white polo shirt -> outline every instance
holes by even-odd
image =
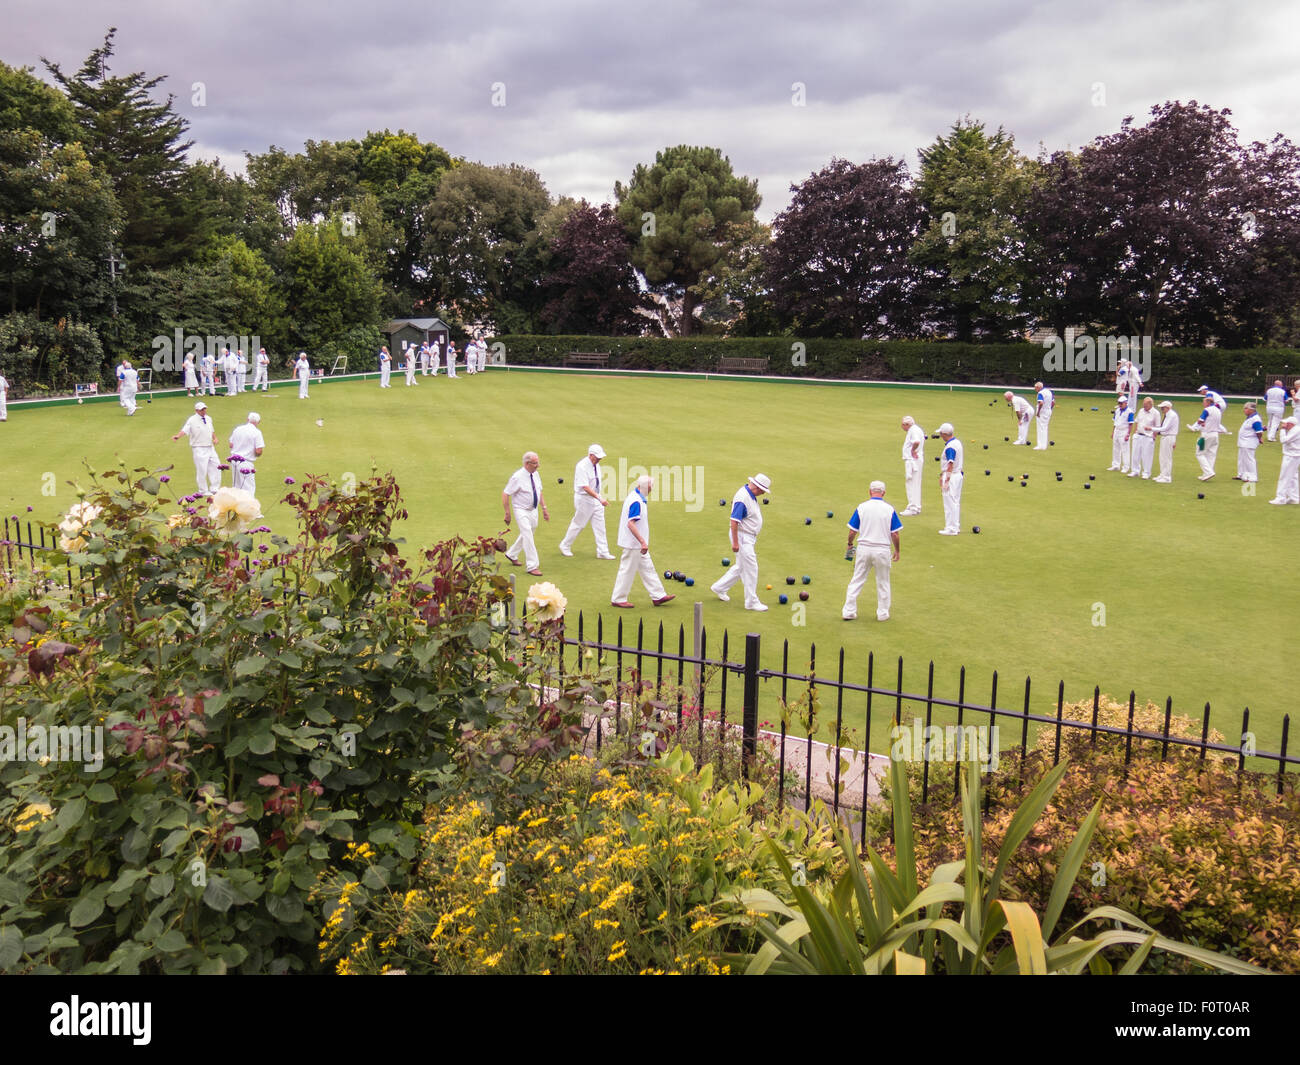
[[[860,504],[847,524],[849,528],[858,532],[858,543],[873,547],[888,547],[892,544],[891,533],[901,530],[903,526],[894,508],[882,498],[872,497]]]
[[[1203,435],[1208,436],[1217,435],[1221,426],[1222,414],[1217,406],[1204,407],[1202,413],[1198,420]]]
[[[181,432],[187,436],[192,448],[212,448],[215,427],[211,416],[195,411],[183,426]]]
[[[259,426],[247,421],[232,431],[229,440],[231,455],[237,454],[249,461],[253,461],[256,457],[256,449],[265,447],[265,442]]]
[[[126,368],[121,371],[122,390],[126,392],[133,393],[137,391],[138,387],[138,372],[133,368]]]
[[[1180,425],[1180,419],[1176,412],[1171,408],[1166,414],[1156,430],[1156,435],[1162,436],[1175,434],[1179,431]]]
[[[1013,394],[1012,401],[1012,407],[1019,421],[1032,416],[1035,410],[1023,396]]]
[[[1153,437],[1155,426],[1159,423],[1160,417],[1158,411],[1154,408],[1148,411],[1144,408],[1138,411],[1134,416],[1135,429],[1138,436]]]
[[[598,501],[593,499],[582,488],[589,487],[599,495],[601,488],[601,481],[598,463],[594,465],[588,456],[581,459],[576,465],[574,471],[574,494],[575,504],[586,501],[598,506]]]
[[[633,520],[646,546],[649,542],[648,502],[638,489],[634,488],[625,500],[621,509],[617,542],[620,547],[639,550],[641,545],[628,527],[628,522]]]
[[[730,519],[739,522],[738,534],[752,538],[756,538],[762,526],[763,520],[761,506],[746,484],[739,489],[734,496]]]
[[[1247,417],[1238,431],[1237,444],[1239,448],[1250,449],[1257,449],[1259,445],[1259,437],[1255,434],[1264,432],[1263,423],[1257,413]]]
[[[541,504],[541,486],[535,474],[530,474],[526,467],[522,467],[513,473],[503,491],[509,496],[513,507],[523,511],[531,511]]]
[[[1287,397],[1286,389],[1275,386],[1266,390],[1265,398],[1266,410],[1270,413],[1280,413],[1284,410]]]
[[[1048,416],[1051,414],[1054,403],[1054,392],[1049,388],[1045,387],[1037,393],[1037,401],[1042,404],[1042,414]]]
[[[907,431],[904,442],[902,456],[905,461],[912,459],[912,447],[915,443],[920,445],[917,452],[917,460],[924,462],[924,443],[926,438],[924,430],[918,425],[913,424]]]
[[[1127,429],[1134,420],[1134,416],[1129,404],[1122,404],[1116,407],[1114,414],[1114,425],[1116,429]]]

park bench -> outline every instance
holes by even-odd
[[[721,373],[731,373],[735,372],[748,373],[767,373],[769,369],[769,357],[733,357],[732,356],[720,358],[717,369]]]
[[[608,368],[611,353],[605,352],[570,352],[565,359],[564,366],[571,367]]]

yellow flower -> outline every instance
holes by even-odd
[[[535,620],[542,621],[556,620],[563,617],[568,601],[552,582],[539,582],[529,587],[525,607]]]
[[[168,516],[167,523],[167,528],[172,529],[189,525],[190,518],[189,514],[179,513]]]
[[[82,502],[73,505],[65,518],[58,527],[64,535],[60,540],[60,547],[65,550],[80,550],[84,545],[84,539],[80,535],[87,525],[97,518],[103,508]],[[65,540],[70,544],[81,545],[72,548],[64,547]]]
[[[20,832],[34,829],[36,825],[49,818],[54,812],[52,807],[45,803],[34,803],[28,805],[18,816],[15,823],[16,831]]]
[[[617,941],[614,945],[607,959],[610,962],[614,962],[626,956],[627,952],[627,946],[625,941]]]
[[[253,522],[262,519],[262,512],[258,500],[246,490],[227,487],[217,489],[209,513],[209,518],[218,532],[225,534],[245,531]]]

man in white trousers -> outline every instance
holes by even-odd
[[[457,377],[456,370],[456,362],[457,354],[454,342],[449,340],[447,345],[446,358],[447,376],[453,379]]]
[[[1034,410],[1026,400],[1010,391],[1003,393],[1007,404],[1012,407],[1015,416],[1017,420],[1018,436],[1013,443],[1017,445],[1027,445],[1030,422],[1034,414]]]
[[[427,341],[420,346],[419,358],[421,371],[421,376],[428,376],[429,362],[429,345]]]
[[[761,602],[758,595],[758,565],[756,555],[756,540],[762,526],[761,496],[770,491],[771,483],[767,475],[759,473],[752,476],[735,494],[729,522],[730,541],[736,562],[710,588],[721,601],[729,601],[727,590],[740,580],[744,590],[745,610],[766,611],[770,608]]]
[[[237,349],[237,392],[244,393],[247,389],[248,358],[242,349]]]
[[[487,355],[487,345],[485,339],[481,337],[477,341],[478,354],[477,363],[477,372],[482,374],[485,370]]]
[[[408,388],[419,384],[415,381],[416,363],[416,347],[412,344],[407,347],[405,351],[405,383]]]
[[[1222,412],[1216,403],[1212,394],[1207,394],[1203,401],[1203,410],[1198,419],[1188,427],[1190,431],[1202,433],[1197,445],[1197,460],[1203,472],[1197,480],[1208,481],[1214,477],[1220,435],[1222,428]]]
[[[574,516],[559,547],[560,553],[568,558],[573,556],[572,546],[577,536],[590,522],[596,546],[597,559],[613,560],[614,556],[609,551],[605,526],[604,509],[608,504],[608,500],[601,490],[600,461],[607,457],[600,444],[594,443],[589,447],[587,456],[576,464],[574,474]]]
[[[859,505],[848,523],[849,530],[847,548],[852,551],[856,540],[856,552],[854,572],[848,586],[841,617],[845,620],[856,620],[858,598],[865,586],[872,569],[876,570],[877,620],[889,620],[891,607],[890,566],[900,558],[900,536],[903,526],[895,509],[884,501],[886,486],[882,481],[872,481],[869,487],[870,498]]]
[[[7,401],[8,381],[0,374],[0,422],[7,421]]]
[[[1275,440],[1278,428],[1285,413],[1285,406],[1287,399],[1287,393],[1280,379],[1274,381],[1272,386],[1265,391],[1265,410],[1267,422],[1267,440],[1271,442]]]
[[[519,536],[505,553],[511,565],[519,565],[518,556],[522,550],[525,555],[528,574],[542,576],[534,538],[538,510],[548,522],[549,512],[545,503],[540,479],[537,475],[540,460],[536,453],[526,452],[522,457],[523,467],[513,473],[502,492],[502,501],[505,524],[509,526],[513,512]]]
[[[1279,430],[1282,458],[1275,498],[1269,501],[1272,505],[1300,505],[1300,422],[1294,416],[1281,420]]]
[[[194,412],[178,432],[171,439],[176,442],[183,435],[188,437],[196,470],[196,481],[199,493],[212,494],[221,486],[220,462],[217,452],[217,432],[203,400],[195,403]]]
[[[263,392],[269,389],[269,367],[270,359],[263,346],[258,352],[255,358],[254,375],[252,390],[256,391],[260,385]]]
[[[902,455],[904,463],[907,506],[903,512],[903,516],[913,516],[921,513],[922,505],[921,501],[924,464],[924,451],[925,431],[916,424],[912,416],[908,415],[902,419],[901,427],[905,433]]]
[[[128,416],[133,416],[136,411],[137,402],[136,398],[139,384],[138,373],[128,360],[123,360],[120,371],[120,403],[126,410]]]
[[[386,346],[382,346],[378,357],[380,374],[379,388],[391,388],[390,380],[392,360],[389,352]]]
[[[1218,392],[1208,388],[1208,386],[1203,384],[1197,390],[1202,396],[1211,400],[1221,413],[1227,410],[1227,400]]]
[[[1128,473],[1129,464],[1129,443],[1135,414],[1130,410],[1129,398],[1125,392],[1118,396],[1116,407],[1113,414],[1112,449],[1112,463],[1106,470]]]
[[[1155,410],[1152,397],[1148,396],[1142,400],[1142,407],[1134,416],[1132,451],[1130,477],[1140,477],[1149,480],[1154,459],[1154,442],[1155,430],[1160,420],[1160,414]]]
[[[962,443],[956,438],[953,426],[946,422],[939,427],[938,432],[944,443],[940,461],[940,483],[945,515],[945,527],[939,531],[941,535],[960,535],[960,508],[962,488],[964,481],[964,449]]]
[[[238,426],[233,430],[229,438],[230,454],[229,464],[232,472],[232,487],[242,489],[256,496],[256,462],[264,452],[265,442],[260,429],[260,415],[255,412],[250,412],[245,423]]]
[[[1045,386],[1043,382],[1035,382],[1036,396],[1036,404],[1035,413],[1036,419],[1037,441],[1034,450],[1046,450],[1049,446],[1049,428],[1055,403],[1053,391]]]
[[[1160,439],[1158,475],[1153,479],[1153,483],[1172,483],[1173,453],[1176,446],[1180,422],[1178,414],[1174,411],[1171,401],[1163,401],[1158,408],[1162,414],[1162,419],[1153,434]]]
[[[199,394],[203,394],[206,390],[206,395],[216,396],[216,377],[217,361],[216,357],[210,350],[203,356],[200,362],[201,370]]]
[[[299,399],[309,399],[308,391],[311,371],[310,364],[305,352],[301,352],[294,364],[294,370],[299,382]]]
[[[239,390],[239,357],[227,347],[223,356],[223,368],[228,397],[237,395]]]
[[[1238,432],[1237,440],[1238,454],[1237,473],[1233,478],[1245,482],[1258,483],[1256,452],[1264,438],[1264,425],[1258,414],[1256,405],[1252,402],[1247,402],[1243,409],[1243,423]]]
[[[649,553],[648,496],[653,489],[653,479],[648,475],[641,475],[622,505],[619,522],[618,544],[622,550],[620,565],[611,599],[612,606],[630,609],[633,605],[627,598],[631,590],[634,578],[638,573],[655,606],[661,606],[676,597],[666,592]]]

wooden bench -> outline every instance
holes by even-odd
[[[769,357],[724,357],[719,360],[718,367],[720,373],[740,372],[745,373],[767,373],[769,369]]]
[[[610,352],[570,352],[566,357],[563,365],[568,367],[608,368],[610,359]]]

